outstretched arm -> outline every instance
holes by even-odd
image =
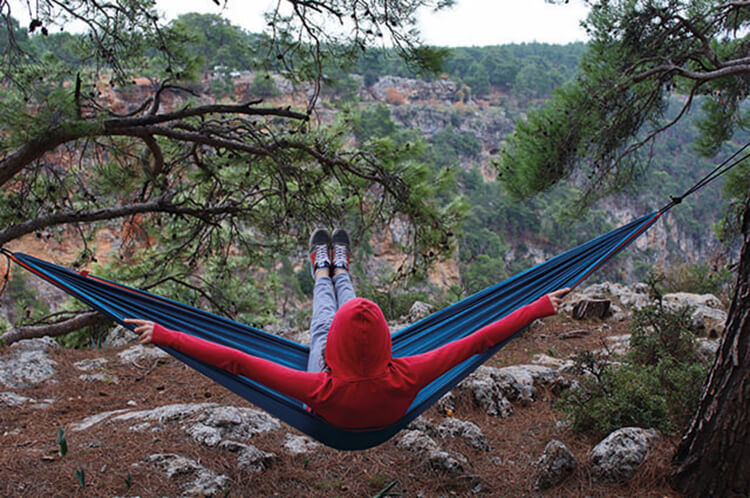
[[[310,404],[314,399],[316,391],[321,385],[323,374],[319,372],[311,373],[288,368],[270,361],[260,358],[180,332],[170,330],[150,321],[126,318],[125,323],[136,324],[134,331],[140,336],[139,343],[144,344],[153,343],[157,345],[170,347],[199,360],[237,375],[241,375],[256,381],[263,385],[292,397],[304,403]]]
[[[463,338],[452,342],[434,350],[418,355],[405,358],[416,377],[417,383],[421,388],[450,369],[474,355],[482,353],[511,336],[534,320],[557,313],[562,297],[571,289],[565,288],[544,296],[531,304],[527,305]]]

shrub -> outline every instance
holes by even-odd
[[[585,375],[578,388],[565,393],[558,406],[572,419],[574,430],[601,435],[625,426],[654,427],[668,434],[686,425],[700,398],[707,374],[707,365],[701,363],[696,352],[696,341],[688,327],[690,309],[669,310],[662,307],[647,307],[635,313],[631,327],[631,350],[622,363],[611,363],[608,358],[597,357],[590,353],[579,355],[576,360],[577,369]]]
[[[631,331],[631,358],[634,363],[655,366],[663,359],[670,358],[680,362],[695,363],[698,359],[696,348],[696,341],[690,327],[690,316],[693,309],[686,307],[676,310],[672,310],[659,306],[647,306],[639,310],[635,311],[630,325]]]
[[[659,380],[650,367],[641,367],[623,364],[605,367],[598,375],[590,374],[583,378],[578,388],[567,391],[559,403],[563,411],[571,417],[574,431],[604,435],[625,426],[653,427],[668,433],[672,430],[667,399],[662,395],[658,394],[660,390]]]

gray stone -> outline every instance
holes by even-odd
[[[447,417],[440,425],[437,429],[438,434],[442,437],[459,437],[464,439],[468,444],[474,448],[485,451],[489,451],[490,447],[484,434],[480,428],[475,424],[469,421],[464,421],[451,417]]]
[[[727,313],[722,310],[713,308],[706,306],[696,306],[691,315],[691,326],[695,329],[700,330],[704,330],[712,337],[718,337],[723,330],[727,319]]]
[[[277,455],[271,452],[265,452],[252,445],[246,445],[241,443],[237,443],[243,445],[237,452],[239,453],[237,460],[238,465],[241,469],[258,473],[265,471],[277,457]]]
[[[92,359],[85,359],[74,363],[74,366],[78,369],[86,372],[99,369],[109,361],[104,358],[94,358]]]
[[[441,450],[428,452],[427,459],[430,468],[435,470],[445,472],[451,474],[459,474],[463,473],[468,463],[468,461],[466,457],[458,453]]]
[[[438,443],[424,432],[419,430],[407,430],[402,432],[396,443],[398,447],[417,453],[426,453],[439,450]]]
[[[36,401],[32,398],[24,396],[11,392],[0,392],[0,404],[8,406],[18,406],[25,403],[33,403]]]
[[[138,337],[136,334],[129,329],[120,325],[118,325],[109,332],[103,342],[103,347],[113,348],[117,348],[131,344],[137,341]]]
[[[711,308],[721,308],[721,302],[718,298],[711,294],[702,294],[702,295],[684,292],[665,294],[662,299],[664,306],[674,309],[684,307],[696,307],[703,306]]]
[[[699,339],[697,345],[697,352],[702,360],[708,363],[712,363],[715,359],[719,344],[719,340],[709,339]]]
[[[630,350],[630,344],[631,334],[622,334],[624,335],[609,336],[604,339],[606,344],[605,353],[616,354],[621,356],[627,354]]]
[[[13,344],[0,362],[0,382],[10,388],[28,388],[39,384],[51,378],[55,373],[56,362],[47,356],[49,351],[60,347],[50,338],[46,337],[37,339],[23,340]]]
[[[415,301],[412,305],[406,319],[407,323],[412,323],[422,319],[430,315],[433,311],[434,307],[426,303],[419,301]]]
[[[115,384],[119,384],[119,380],[117,376],[103,373],[95,373],[93,374],[85,374],[79,375],[80,379],[87,382],[99,382]]]
[[[206,409],[200,418],[200,422],[207,426],[217,428],[221,433],[221,438],[244,439],[249,438],[261,433],[276,431],[281,428],[280,422],[264,412],[250,408],[229,406],[218,406]]]
[[[149,347],[138,344],[118,353],[118,357],[122,363],[136,363],[169,357],[167,353],[156,347]]]
[[[443,413],[451,415],[455,413],[456,407],[456,400],[455,396],[452,391],[449,391],[440,398],[436,403],[436,407]]]
[[[633,427],[626,427],[613,432],[591,450],[589,456],[591,475],[594,480],[600,482],[624,482],[632,478],[638,468],[645,459],[649,451],[660,438],[658,431],[651,429],[645,429]]]
[[[577,466],[577,461],[572,453],[561,441],[553,440],[548,442],[542,455],[536,463],[536,470],[533,480],[533,485],[536,490],[545,490],[556,486],[563,482],[569,475],[573,473]]]
[[[187,427],[186,431],[189,436],[201,444],[210,447],[216,447],[222,440],[222,433],[218,428],[205,425],[201,423],[197,423]]]
[[[466,379],[459,384],[456,389],[459,391],[468,391],[476,403],[489,415],[504,418],[509,417],[514,411],[510,402],[506,397],[506,391],[519,392],[522,390],[522,385],[514,386],[515,379],[508,375],[502,376],[497,369],[490,367],[482,366]]]
[[[169,478],[188,478],[188,481],[182,483],[181,486],[184,490],[183,496],[212,496],[217,494],[223,490],[229,482],[229,478],[223,474],[219,474],[203,466],[196,461],[186,457],[175,454],[150,454],[144,461],[154,464],[163,470]]]
[[[320,444],[304,436],[302,436],[287,434],[284,444],[284,448],[293,455],[297,455],[310,453],[320,446]]]

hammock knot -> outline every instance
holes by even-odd
[[[674,205],[679,204],[682,202],[683,197],[681,196],[670,196],[670,199]]]

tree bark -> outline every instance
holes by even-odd
[[[750,199],[745,208],[742,227],[743,241],[739,264],[737,286],[715,361],[709,373],[706,387],[694,416],[683,436],[673,462],[676,466],[672,475],[672,486],[688,496],[703,497],[713,496],[717,497],[746,496],[750,494],[750,274]]]
[[[105,316],[96,311],[91,311],[80,314],[72,318],[56,323],[52,324],[18,327],[12,328],[0,337],[7,345],[22,340],[47,336],[52,337],[63,335],[68,333],[96,323],[107,318]]]

